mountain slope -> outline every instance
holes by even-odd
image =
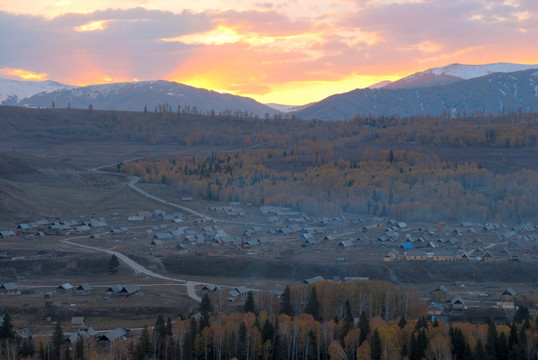
[[[66,85],[56,82],[50,80],[41,82],[31,81],[20,81],[0,78],[0,105],[15,105],[18,101],[42,92],[50,92],[58,90],[74,88],[72,86]]]
[[[387,115],[407,116],[421,114],[437,115],[447,111],[454,113],[458,111],[470,113],[478,111],[484,111],[490,113],[498,113],[521,109],[523,112],[538,111],[538,69],[507,73],[497,73],[467,80],[462,80],[449,85],[410,89],[359,89],[346,93],[332,96],[295,113],[299,117],[305,119],[339,120],[350,119],[358,114],[365,115],[370,114],[374,116]]]
[[[164,104],[168,104],[172,111],[176,111],[178,106],[184,107],[189,106],[191,112],[195,111],[205,113],[213,110],[217,113],[227,110],[246,112],[263,117],[266,113],[273,114],[276,110],[257,102],[253,99],[201,89],[173,82],[163,81],[149,81],[147,82],[123,83],[87,86],[66,90],[61,90],[49,93],[38,94],[21,101],[19,105],[34,107],[41,106],[49,106],[53,100],[57,107],[68,107],[86,109],[92,104],[93,109],[111,110],[142,111],[146,105],[149,112]]]
[[[384,85],[383,88],[388,89],[405,89],[445,85],[488,75],[495,73],[507,73],[538,68],[538,65],[528,65],[508,63],[492,63],[494,64],[476,65],[471,65],[453,64],[442,67],[434,68],[413,74],[394,82]]]

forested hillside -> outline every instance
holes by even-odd
[[[184,107],[179,111],[173,111],[164,104],[155,111],[133,112],[45,109],[29,109],[0,107],[0,132],[6,152],[17,148],[18,144],[37,146],[53,142],[67,148],[90,141],[94,144],[113,144],[160,154],[136,163],[124,163],[119,169],[140,176],[144,182],[174,185],[182,194],[200,199],[249,202],[256,205],[278,205],[325,216],[347,213],[379,215],[411,220],[456,221],[503,221],[518,222],[536,219],[538,212],[538,114],[511,112],[502,116],[480,113],[401,118],[397,117],[357,117],[351,120],[338,122],[306,121],[277,116],[260,119],[241,112],[203,115]]]
[[[233,136],[224,137],[218,132],[198,127],[183,139],[187,144],[204,143],[211,145],[226,143],[244,149],[230,152],[214,152],[209,155],[182,155],[178,153],[172,158],[123,164],[122,170],[141,177],[142,181],[175,185],[182,193],[208,200],[249,202],[253,204],[287,206],[310,213],[330,215],[346,213],[367,214],[413,220],[431,220],[520,221],[534,217],[537,213],[538,176],[535,159],[537,155],[536,142],[538,129],[535,114],[514,114],[503,116],[487,116],[479,114],[472,117],[451,119],[447,117],[387,118],[357,118],[351,121],[334,123],[315,121],[307,122],[296,120],[266,120],[255,122],[251,130],[242,127],[242,120],[224,121],[226,133]],[[524,165],[508,171],[496,154],[504,150],[507,154],[518,148]]]

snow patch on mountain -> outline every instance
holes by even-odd
[[[9,104],[15,105],[19,100],[44,92],[49,93],[58,90],[75,88],[72,86],[66,85],[50,80],[40,82],[34,81],[23,81],[0,78],[0,104],[10,105]]]
[[[424,71],[426,72],[430,72],[435,75],[441,75],[443,74],[461,78],[466,80],[496,73],[508,73],[527,70],[537,68],[538,70],[538,64],[532,65],[505,63],[497,63],[481,65],[464,65],[456,63],[442,67],[434,68]]]

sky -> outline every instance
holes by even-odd
[[[300,105],[320,100],[330,95],[367,87],[382,80],[395,80],[419,71],[454,63],[477,64],[503,62],[538,64],[538,0],[233,0],[0,0],[0,78],[35,80],[52,80],[71,85],[85,85],[129,81],[168,80],[217,91],[251,97],[261,102]]]

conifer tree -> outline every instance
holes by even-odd
[[[286,287],[281,297],[281,301],[280,306],[279,313],[284,314],[291,316],[293,315],[293,312],[291,302],[291,291],[289,286],[286,286]]]
[[[57,322],[54,330],[52,342],[54,347],[54,353],[56,357],[56,358],[60,358],[61,354],[62,347],[65,345],[65,339],[62,327],[60,323],[61,322]]]
[[[84,358],[84,338],[80,335],[78,335],[76,344],[75,349],[75,358],[78,360],[83,360]]]
[[[488,326],[487,337],[485,348],[485,353],[488,359],[493,360],[497,358],[498,339],[496,326],[492,319],[488,316],[486,321]]]
[[[0,340],[8,339],[12,339],[14,336],[13,326],[12,322],[11,317],[8,313],[6,313],[3,318],[3,322],[1,327],[0,328]]]
[[[151,338],[148,327],[149,326],[145,325],[142,331],[138,341],[137,352],[137,357],[139,360],[143,360],[148,358],[152,356],[153,354],[153,346]]]
[[[255,313],[255,306],[252,292],[250,290],[248,293],[247,299],[244,306],[244,311],[245,313],[252,312],[250,313]]]
[[[487,360],[487,358],[482,342],[480,338],[478,338],[477,341],[474,352],[473,357],[474,360]]]
[[[200,326],[200,330],[202,330],[209,325],[210,318],[213,312],[213,308],[211,302],[207,293],[205,293],[202,298],[199,310],[200,310],[201,315]]]
[[[377,329],[375,329],[372,337],[371,346],[371,356],[372,360],[379,360],[381,359],[382,351],[381,341]]]
[[[399,321],[398,324],[399,328],[402,329],[404,328],[407,323],[407,322],[404,316],[402,316]]]
[[[369,321],[367,317],[365,312],[364,311],[360,314],[358,326],[360,330],[359,345],[360,346],[364,340],[366,340],[367,337],[370,332],[370,328]]]
[[[309,297],[309,299],[304,312],[313,316],[315,320],[319,321],[321,320],[320,313],[320,308],[316,292],[316,287],[312,285],[311,293]]]

